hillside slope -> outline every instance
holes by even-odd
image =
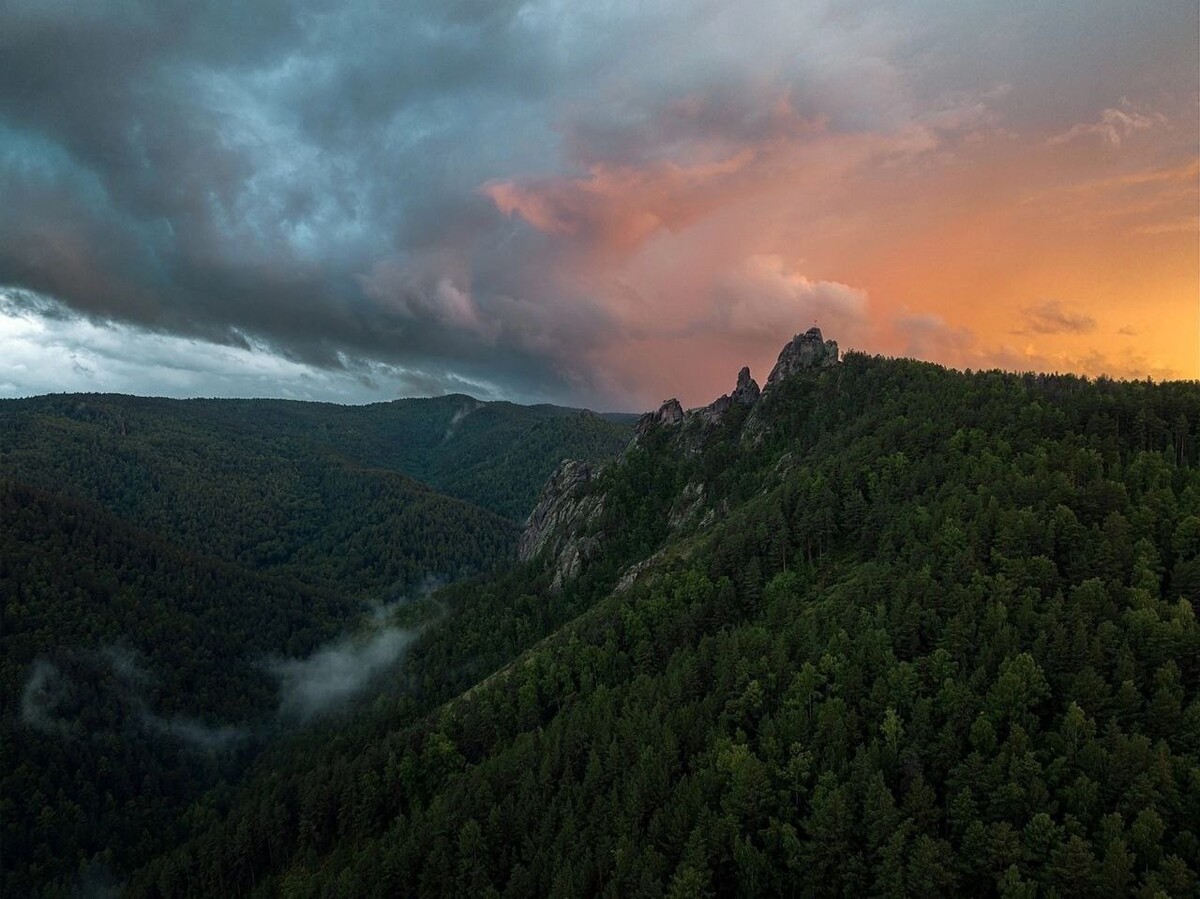
[[[636,442],[617,463],[572,480],[540,520],[554,531],[506,581],[480,587],[481,603],[449,597],[447,618],[413,653],[392,694],[326,739],[279,751],[235,796],[206,799],[210,824],[130,881],[131,895],[198,895],[252,891],[298,895],[935,895],[939,894],[1194,895],[1200,863],[1200,636],[1193,613],[1200,594],[1200,387],[983,372],[964,374],[910,361],[800,354],[798,342],[760,399],[685,413],[669,404],[639,424]],[[464,660],[444,648],[493,627],[506,636],[484,664],[466,667],[480,682],[454,699],[416,685],[463,682]]]
[[[617,453],[629,439],[631,416],[603,415],[551,406],[521,406],[509,403],[483,403],[466,396],[400,400],[363,407],[275,400],[182,400],[87,394],[0,401],[0,459],[11,476],[56,487],[79,486],[108,504],[122,502],[120,487],[111,487],[107,495],[94,481],[114,465],[158,468],[160,477],[184,476],[194,481],[198,471],[261,481],[264,465],[277,459],[338,461],[353,468],[383,469],[415,479],[443,493],[520,522],[529,512],[545,479],[563,457],[601,459]],[[271,505],[287,509],[282,497]]]
[[[0,672],[2,744],[0,890],[9,896],[81,888],[80,866],[116,879],[170,842],[187,803],[220,779],[236,780],[247,762],[295,724],[281,703],[289,690],[286,671],[305,671],[308,657],[334,665],[328,672],[313,669],[313,691],[362,680],[362,665],[385,670],[410,637],[394,629],[362,653],[343,651],[344,632],[363,629],[367,610],[506,564],[514,554],[519,527],[510,517],[438,491],[403,472],[407,470],[515,516],[563,453],[604,454],[624,445],[629,426],[572,410],[479,403],[464,397],[353,407],[267,401],[180,401],[78,394],[0,402]]]
[[[362,612],[360,604],[335,592],[312,588],[286,578],[264,576],[212,557],[187,552],[85,503],[8,481],[0,483],[0,729],[3,735],[0,790],[3,855],[0,878],[5,895],[29,895],[34,885],[65,874],[74,877],[80,861],[102,851],[118,870],[163,843],[188,800],[221,777],[235,774],[239,755],[258,743],[255,731],[278,705],[277,682],[261,661],[268,656],[304,657]]]

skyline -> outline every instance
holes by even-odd
[[[881,4],[683,3],[575,7],[556,2],[415,4],[280,2],[199,9],[185,3],[75,5],[26,0],[0,11],[0,366],[0,398],[61,390],[369,401],[443,393],[621,409],[649,408],[672,394],[694,407],[728,391],[741,364],[763,382],[782,344],[815,322],[844,349],[921,358],[955,367],[1058,371],[1152,379],[1200,377],[1200,13],[1194,3],[1009,5],[920,2],[897,12]]]

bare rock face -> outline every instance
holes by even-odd
[[[702,408],[698,412],[699,417],[705,424],[714,425],[719,423],[733,403],[730,395],[723,395],[707,406]]]
[[[759,385],[751,376],[749,367],[744,367],[738,372],[737,384],[732,396],[734,402],[742,405],[751,406],[759,399],[760,393]]]
[[[813,327],[804,333],[797,335],[783,348],[774,367],[767,380],[766,388],[798,372],[809,371],[838,363],[839,352],[836,340],[825,341],[819,328]]]
[[[673,504],[669,514],[668,524],[671,530],[679,530],[695,520],[704,504],[705,494],[704,484],[693,482],[685,486]]]
[[[677,398],[673,398],[664,402],[656,412],[648,412],[641,416],[634,428],[634,436],[631,441],[630,447],[637,445],[644,436],[659,425],[674,426],[683,422],[685,415],[683,408]]]
[[[744,367],[739,371],[736,386],[732,394],[723,395],[707,406],[699,410],[699,415],[704,424],[713,425],[720,423],[727,411],[734,405],[752,406],[758,400],[760,393],[758,385],[752,377],[748,367]]]
[[[600,548],[600,535],[588,532],[603,510],[605,497],[590,492],[589,485],[597,471],[587,462],[563,460],[544,487],[538,503],[529,516],[518,544],[518,557],[524,561],[549,552],[552,556],[554,574],[550,590],[557,592],[566,581],[578,575],[586,563],[596,556]]]

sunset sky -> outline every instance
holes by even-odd
[[[674,394],[694,406],[732,388],[737,368],[748,363],[761,383],[783,343],[815,322],[844,349],[912,356],[958,367],[1075,372],[1152,379],[1200,376],[1200,4],[1188,2],[707,2],[284,2],[231,3],[12,0],[0,5],[0,397],[68,390],[174,395],[275,396],[359,403],[442,393],[640,410]]]

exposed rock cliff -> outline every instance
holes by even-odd
[[[518,556],[523,561],[547,553],[553,560],[553,576],[551,589],[557,591],[565,581],[578,575],[584,564],[598,553],[600,545],[599,535],[589,532],[603,510],[604,497],[590,491],[592,478],[599,471],[586,462],[564,460],[551,476],[537,505],[528,518],[518,545]]]
[[[758,383],[752,378],[749,366],[745,366],[738,372],[737,383],[731,398],[734,402],[743,405],[753,405],[760,398],[760,389]]]
[[[680,423],[685,419],[685,414],[678,399],[673,398],[663,402],[657,412],[647,412],[640,418],[635,426],[635,434],[633,438],[635,442],[653,428],[660,425],[672,426]]]
[[[824,340],[820,329],[814,326],[804,333],[796,335],[782,350],[774,367],[767,380],[765,389],[769,389],[775,383],[799,372],[808,371],[837,363],[839,355],[838,344],[833,340]]]
[[[751,406],[759,399],[760,392],[757,382],[752,378],[748,367],[743,367],[739,372],[736,386],[732,394],[723,395],[707,406],[695,411],[687,413],[685,420],[694,416],[709,425],[719,424],[734,405]]]

